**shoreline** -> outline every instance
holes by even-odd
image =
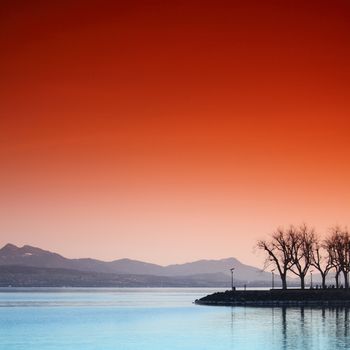
[[[194,303],[198,305],[217,306],[251,306],[258,307],[264,306],[268,307],[307,306],[345,306],[350,307],[350,289],[335,289],[290,289],[284,290],[280,289],[262,290],[236,291],[228,290],[224,292],[217,292],[196,300]]]

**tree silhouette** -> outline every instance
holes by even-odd
[[[326,277],[330,270],[335,267],[333,251],[333,246],[330,239],[326,238],[324,242],[320,241],[319,237],[315,236],[314,246],[312,252],[312,260],[311,265],[319,271],[322,279],[322,288],[325,289],[326,287]],[[337,283],[337,288],[339,287],[339,283]],[[339,272],[338,274],[337,276],[339,276]]]
[[[296,228],[292,225],[288,230],[289,240],[291,243],[291,257],[292,263],[289,270],[300,278],[300,283],[301,289],[305,289],[305,277],[310,267],[312,262],[313,250],[315,239],[315,232],[313,228],[309,228],[305,223]]]
[[[286,231],[282,228],[278,228],[271,236],[269,240],[259,240],[257,244],[258,248],[265,251],[267,255],[265,262],[265,267],[271,263],[275,265],[280,275],[282,283],[282,289],[287,289],[287,273],[290,268],[292,264],[292,260],[291,249],[292,245],[291,238],[288,231]]]
[[[266,253],[265,268],[272,263],[278,271],[282,282],[282,289],[287,289],[287,275],[289,271],[299,277],[301,289],[305,289],[305,278],[311,266],[315,267],[320,273],[322,280],[322,288],[326,288],[326,277],[331,270],[335,269],[335,275],[336,287],[339,288],[339,277],[342,272],[344,276],[345,288],[349,288],[350,256],[350,235],[347,229],[339,226],[333,226],[330,230],[330,234],[322,241],[315,231],[306,224],[303,224],[297,227],[291,224],[288,229],[278,228],[267,240],[258,240],[257,247]]]

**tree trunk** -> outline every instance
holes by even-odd
[[[286,290],[287,288],[287,286],[286,275],[282,276],[284,275],[281,275],[282,287],[283,290]]]
[[[349,288],[348,275],[349,274],[345,271],[343,271],[344,279],[344,284],[346,289]]]
[[[302,290],[305,289],[305,275],[301,274],[300,277],[300,286]]]
[[[338,290],[339,286],[339,278],[340,270],[338,271],[336,271],[335,277],[336,287]]]
[[[322,273],[321,275],[322,277],[322,288],[325,289],[326,289],[326,275]]]

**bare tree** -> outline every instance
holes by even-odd
[[[331,228],[331,235],[327,241],[331,248],[331,252],[333,259],[333,264],[336,269],[336,282],[339,287],[339,282],[338,280],[340,271],[343,273],[344,279],[345,288],[349,288],[349,283],[348,276],[350,269],[350,238],[348,230],[339,226],[335,226]]]
[[[322,279],[322,288],[325,289],[326,287],[326,277],[330,270],[335,267],[334,265],[333,248],[328,237],[323,243],[320,241],[319,237],[315,236],[314,246],[312,252],[312,258],[311,265],[319,271]],[[337,288],[339,287],[339,283],[337,283]],[[339,277],[339,272],[338,275]]]
[[[259,249],[264,250],[267,254],[265,262],[265,266],[271,263],[275,265],[280,275],[281,280],[283,289],[287,289],[287,273],[290,268],[292,264],[291,251],[291,244],[289,232],[284,230],[283,228],[278,228],[271,236],[269,240],[262,240],[258,241],[257,246]]]
[[[289,269],[289,270],[300,278],[300,283],[301,289],[305,289],[305,277],[311,265],[313,256],[313,250],[316,237],[315,232],[313,228],[309,228],[306,224],[302,224],[297,228],[291,225],[288,231],[289,239],[291,243],[291,254],[292,264]]]
[[[332,267],[335,271],[335,275],[334,276],[336,285],[336,289],[340,287],[339,280],[340,274],[342,271],[338,261],[339,261],[337,254],[336,244],[337,238],[337,233],[332,230],[331,229],[331,234],[325,239],[323,244],[329,255],[332,266]]]
[[[311,266],[318,270],[322,278],[322,287],[326,289],[326,277],[330,270],[334,269],[335,273],[336,287],[339,288],[339,282],[340,274],[343,273],[345,288],[349,288],[350,258],[350,235],[348,230],[339,226],[335,226],[330,229],[330,233],[322,242],[313,229],[304,224],[297,227],[292,225],[286,230],[282,228],[278,228],[267,240],[259,240],[256,247],[266,252],[265,268],[271,263],[275,265],[280,275],[283,289],[287,289],[287,273],[290,271],[300,278],[301,289],[305,289],[305,278]]]

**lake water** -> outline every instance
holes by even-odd
[[[86,350],[173,350],[177,349],[186,350],[267,349],[271,350],[290,349],[350,349],[349,309],[276,308],[228,307],[196,306],[191,301],[214,291],[210,289],[40,289],[8,289],[0,289],[0,350],[44,350],[69,349]]]

